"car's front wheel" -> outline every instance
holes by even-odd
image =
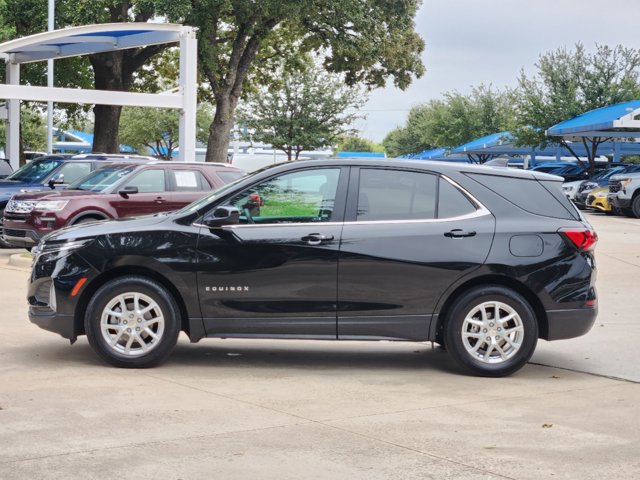
[[[518,293],[508,288],[497,285],[490,285],[471,288],[457,299],[447,318],[445,326],[445,343],[448,351],[456,363],[471,373],[482,376],[497,377],[509,375],[517,371],[527,363],[536,347],[538,335],[538,326],[534,312],[527,300]]]
[[[640,195],[638,195],[633,199],[631,209],[632,213],[635,218],[640,218]]]
[[[114,366],[129,368],[146,368],[156,366],[169,356],[176,344],[180,329],[180,314],[174,298],[162,285],[146,277],[134,276],[124,276],[109,281],[97,290],[88,304],[85,319],[85,329],[90,345],[99,356]]]

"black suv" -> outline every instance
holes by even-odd
[[[581,336],[591,329],[597,313],[593,249],[597,238],[594,231],[562,193],[560,177],[503,168],[419,161],[345,159],[296,162],[269,167],[228,185],[174,213],[69,227],[44,237],[36,249],[28,295],[30,320],[73,341],[85,333],[93,349],[107,362],[120,367],[151,367],[168,358],[182,330],[195,342],[205,337],[434,341],[443,345],[457,363],[473,373],[489,376],[504,376],[521,368],[531,356],[539,338],[551,340]]]

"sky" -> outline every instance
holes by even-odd
[[[416,18],[416,30],[426,43],[422,58],[427,70],[423,77],[414,81],[405,92],[390,85],[372,92],[362,112],[368,117],[356,124],[361,136],[380,142],[392,128],[404,125],[409,110],[412,106],[440,97],[443,92],[455,90],[464,94],[469,93],[472,86],[482,83],[501,88],[505,86],[515,87],[521,69],[530,74],[535,73],[535,64],[540,54],[563,46],[570,47],[581,41],[588,50],[593,50],[596,44],[621,45],[640,49],[640,36],[638,32],[638,19],[640,15],[640,0],[503,0],[424,0]]]

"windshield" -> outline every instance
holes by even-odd
[[[28,183],[35,183],[43,181],[48,175],[62,163],[62,159],[45,159],[47,160],[33,161],[23,166],[6,178],[9,180],[18,181]]]
[[[119,166],[112,166],[110,167],[104,167],[97,170],[69,185],[68,189],[73,190],[83,190],[88,191],[101,192],[134,170],[134,166],[125,167]]]

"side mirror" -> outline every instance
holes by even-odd
[[[138,188],[139,187],[133,186],[127,186],[118,191],[118,193],[123,197],[128,199],[128,195],[135,194],[139,193]]]
[[[55,185],[62,184],[64,184],[64,174],[61,173],[57,178],[51,178],[48,183],[49,187],[53,189]]]
[[[203,225],[209,228],[218,228],[227,225],[239,224],[240,212],[238,208],[230,206],[222,206],[216,208],[212,213],[203,220]]]

